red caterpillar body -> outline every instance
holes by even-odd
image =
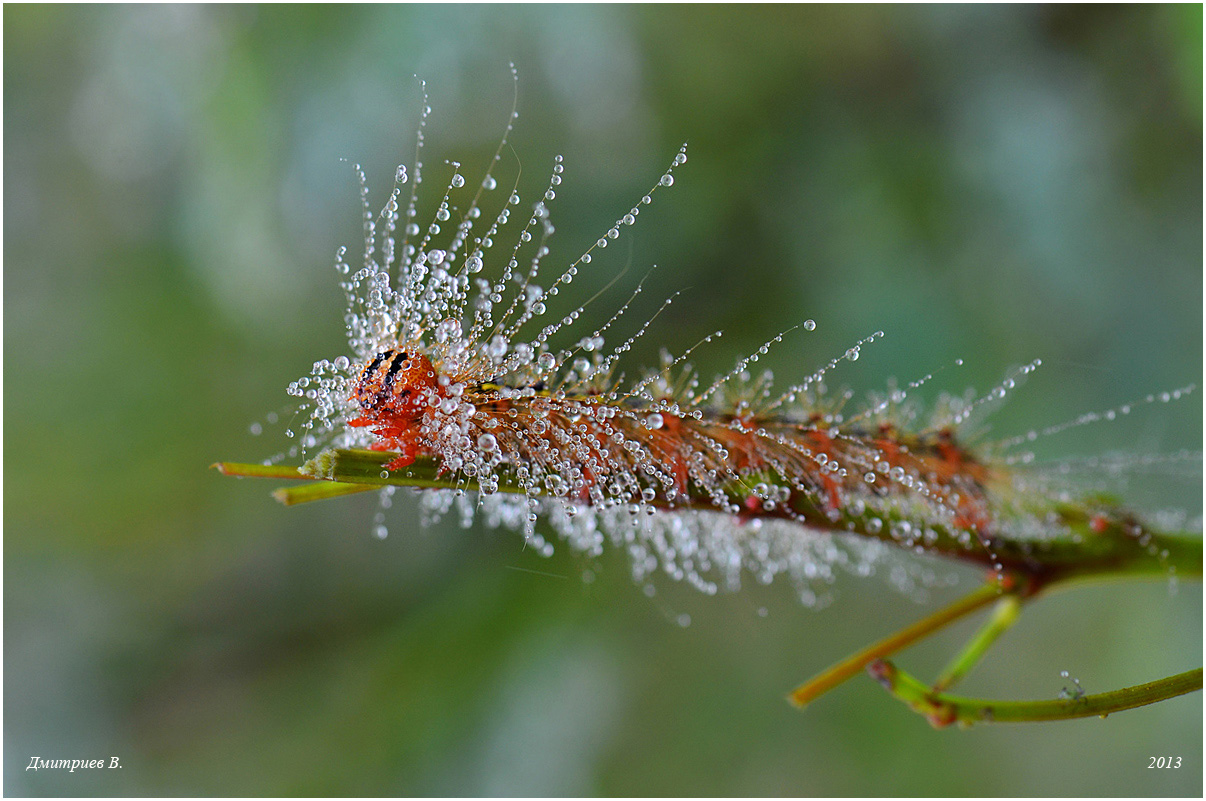
[[[496,463],[526,467],[535,483],[555,495],[589,503],[644,502],[672,508],[687,504],[693,491],[707,491],[721,509],[735,513],[719,486],[732,481],[749,483],[748,501],[760,513],[794,508],[790,494],[772,496],[756,485],[770,475],[813,500],[826,514],[836,515],[855,498],[914,494],[952,513],[955,527],[987,532],[989,520],[983,488],[990,471],[955,443],[951,428],[904,439],[889,423],[863,428],[841,428],[817,415],[808,422],[684,413],[672,400],[651,406],[615,405],[614,398],[600,393],[577,396],[532,388],[527,392],[441,374],[423,354],[401,347],[374,354],[358,376],[351,395],[362,411],[349,425],[371,427],[378,438],[370,447],[400,454],[384,466],[388,471],[405,467],[421,455],[472,466],[470,475],[487,475]],[[450,447],[437,432],[454,424],[461,447]]]

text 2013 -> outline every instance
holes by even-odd
[[[1182,759],[1180,756],[1174,757],[1162,757],[1150,757],[1150,761],[1148,767],[1149,769],[1158,768],[1168,768],[1175,769],[1181,766]]]

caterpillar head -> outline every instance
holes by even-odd
[[[441,396],[434,366],[428,358],[417,352],[398,349],[389,349],[376,354],[366,365],[355,382],[351,397],[367,415],[379,418],[385,416],[413,419],[420,417],[425,411],[439,403]]]

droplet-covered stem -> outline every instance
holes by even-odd
[[[809,527],[874,539],[989,567],[1005,574],[1023,577],[1039,586],[1058,581],[1105,576],[1177,576],[1185,579],[1202,577],[1202,540],[1195,537],[1152,532],[1127,514],[1063,503],[1052,511],[1069,530],[1066,537],[1038,540],[996,539],[985,545],[964,531],[937,524],[929,525],[930,535],[912,542],[901,542],[895,535],[904,520],[884,519],[870,512],[847,508],[837,517],[807,496],[789,497],[789,507],[777,505],[770,509],[745,503],[750,491],[743,483],[725,486],[728,501],[743,508],[742,514],[752,519],[762,517],[798,520]],[[324,452],[301,468],[301,475],[335,482],[375,486],[401,486],[477,490],[474,480],[442,472],[434,459],[421,458],[404,470],[383,474],[382,466],[393,458],[389,453],[365,450],[336,450]],[[656,498],[650,505],[664,509],[716,511],[712,499],[689,492],[680,502],[672,503]],[[501,480],[496,491],[518,493],[526,491],[516,481]],[[280,500],[297,502],[293,496],[286,494]]]

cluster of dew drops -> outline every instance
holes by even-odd
[[[379,214],[371,211],[367,179],[359,165],[353,166],[360,186],[364,237],[363,263],[353,270],[343,246],[334,260],[346,301],[344,319],[350,354],[314,362],[311,372],[290,384],[287,393],[302,400],[299,415],[307,412],[297,443],[268,461],[304,456],[320,448],[364,448],[374,441],[370,430],[345,425],[360,412],[349,397],[359,369],[375,354],[401,344],[419,348],[437,367],[446,391],[436,426],[423,432],[440,447],[445,467],[475,480],[480,492],[422,490],[420,508],[427,522],[455,512],[466,526],[476,519],[523,532],[526,545],[547,556],[553,547],[535,528],[540,516],[575,550],[596,556],[607,541],[628,551],[635,578],[650,588],[649,577],[659,571],[708,593],[739,587],[743,571],[765,584],[781,573],[790,576],[804,602],[813,606],[826,597],[815,588],[834,582],[836,567],[861,576],[873,574],[886,549],[878,543],[813,532],[805,536],[790,521],[752,520],[694,511],[655,511],[646,501],[579,505],[566,500],[553,483],[567,483],[556,473],[503,464],[494,435],[469,425],[475,407],[459,400],[469,381],[496,381],[521,393],[535,385],[559,381],[612,399],[644,398],[643,425],[652,431],[662,427],[662,412],[696,417],[709,399],[740,411],[755,386],[768,393],[770,373],[751,381],[749,367],[784,335],[778,335],[703,392],[693,396],[687,410],[674,404],[658,407],[670,368],[683,362],[690,350],[622,393],[612,378],[618,360],[648,328],[653,318],[608,353],[603,335],[628,309],[640,286],[605,325],[563,349],[553,348],[554,336],[576,324],[585,304],[546,324],[554,299],[594,257],[635,223],[657,189],[674,185],[673,170],[687,161],[685,144],[651,190],[546,287],[540,274],[554,230],[549,210],[564,176],[564,158],[556,155],[545,190],[516,236],[513,232],[516,211],[522,201],[516,184],[481,231],[483,211],[500,187],[494,173],[518,117],[514,107],[490,166],[479,185],[468,187],[458,162],[446,162],[452,171],[430,223],[419,223],[418,199],[425,172],[421,157],[429,108],[425,90],[413,171],[400,164],[390,196]],[[943,397],[928,423],[961,425],[978,409],[1001,399],[1042,362],[1038,360],[1017,369],[985,396]],[[842,361],[856,362],[863,347],[884,335],[877,331],[771,402],[761,401],[764,409],[795,403],[811,391],[824,390],[823,376]],[[916,411],[905,398],[933,376],[928,375],[871,403],[863,416],[893,415],[894,422],[915,423]],[[888,578],[904,591],[945,580],[926,567],[904,567],[896,560]],[[1113,410],[998,443],[1001,453],[1044,435],[1116,416]],[[499,469],[519,472],[525,495],[497,493]],[[383,488],[373,530],[386,537],[385,510],[391,506],[397,488]],[[487,259],[501,248],[511,247],[497,279],[483,277]],[[901,472],[866,470],[865,482],[912,480]],[[455,201],[468,192],[473,195],[462,209]],[[817,327],[811,318],[800,325],[807,332]],[[1177,397],[1194,389],[1189,387],[1164,394]],[[647,493],[635,479],[629,488]],[[1026,455],[1001,457],[1026,462]]]

